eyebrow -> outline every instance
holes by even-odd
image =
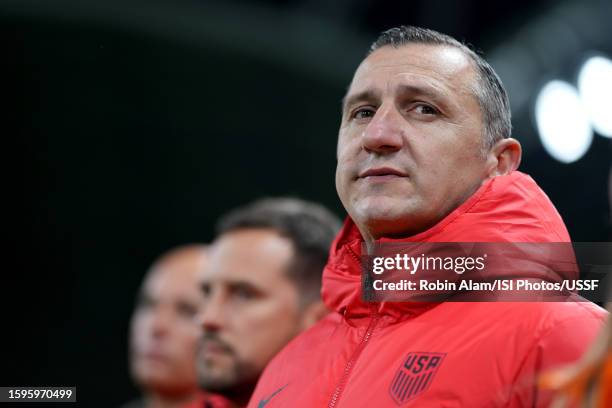
[[[199,284],[200,291],[203,291],[205,286],[211,286],[215,284],[221,284],[231,288],[242,287],[246,287],[253,288],[259,290],[259,287],[255,284],[251,282],[244,280],[225,280],[217,281],[205,280],[201,280]]]
[[[348,106],[351,106],[360,101],[369,101],[374,100],[379,98],[378,94],[371,90],[366,90],[352,95],[348,94],[343,97],[341,103],[343,113],[345,112]]]
[[[399,85],[400,94],[406,94],[406,93],[414,95],[420,95],[425,96],[431,98],[435,100],[440,100],[441,91],[436,91],[438,88],[434,86],[404,85]]]

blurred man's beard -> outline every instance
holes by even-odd
[[[232,363],[221,372],[218,369],[214,370],[207,369],[206,364],[198,364],[198,377],[200,388],[206,391],[230,396],[234,394],[242,394],[245,392],[252,392],[257,382],[258,378],[261,373],[251,364],[237,360],[234,355],[232,357]]]
[[[241,360],[230,346],[221,340],[215,335],[205,335],[199,345],[197,367],[198,382],[201,388],[206,391],[227,395],[231,395],[237,393],[251,392],[256,384],[261,371],[251,363]],[[216,342],[224,348],[225,354],[224,358],[230,361],[222,367],[215,367],[213,362],[207,362],[202,355],[201,349],[203,345],[207,340]]]

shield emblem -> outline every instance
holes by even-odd
[[[401,405],[423,393],[427,390],[444,359],[447,353],[419,352],[409,353],[396,373],[389,388],[389,393],[393,400],[399,405]]]

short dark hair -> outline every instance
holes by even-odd
[[[295,256],[288,268],[288,275],[295,283],[299,291],[302,304],[309,303],[319,298],[320,294],[322,272],[327,261],[331,244],[341,225],[340,219],[327,209],[321,205],[295,198],[265,198],[235,209],[220,218],[216,227],[216,233],[220,235],[237,230],[258,228],[274,230],[280,235],[290,240],[294,248]]]
[[[473,92],[481,108],[484,126],[484,145],[487,149],[492,147],[497,141],[511,136],[512,127],[511,122],[511,113],[509,99],[501,80],[490,64],[468,46],[447,35],[428,29],[411,26],[402,26],[383,31],[369,49],[368,55],[380,48],[386,46],[397,48],[406,44],[415,43],[450,46],[457,48],[465,53],[471,59],[475,66],[477,82]]]

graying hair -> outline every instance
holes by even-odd
[[[500,79],[490,64],[466,45],[449,36],[433,30],[410,26],[401,26],[384,31],[369,48],[368,55],[381,47],[388,46],[396,48],[412,43],[443,45],[457,48],[470,57],[474,64],[476,69],[477,84],[471,88],[480,106],[484,126],[483,133],[484,148],[488,150],[499,140],[510,137],[512,131],[510,106],[508,96]]]

